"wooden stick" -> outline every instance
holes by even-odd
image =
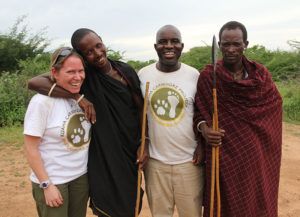
[[[141,142],[140,156],[143,156],[145,145],[145,137],[146,123],[146,119],[148,100],[149,86],[149,82],[146,82],[146,86],[144,100],[143,110],[142,123]],[[138,217],[139,212],[140,200],[140,193],[142,174],[142,170],[139,166],[138,170],[137,191],[137,195],[135,211],[135,217]]]
[[[212,154],[211,171],[211,184],[210,201],[210,217],[213,217],[214,209],[214,197],[215,191],[214,193],[215,187],[215,162],[216,154],[215,150],[216,151],[215,147],[212,147]]]
[[[214,206],[215,188],[216,186],[217,200],[217,217],[221,217],[221,202],[220,191],[219,164],[219,147],[212,147],[212,160],[211,165],[212,163],[211,174],[211,188],[210,209],[210,217],[214,217]],[[213,128],[214,132],[219,130],[218,123],[218,117],[217,98],[217,90],[216,86],[217,86],[216,78],[217,60],[218,53],[216,39],[213,35],[212,52],[213,74]]]
[[[217,217],[220,217],[221,215],[221,203],[220,190],[220,186],[219,169],[219,147],[216,147],[216,184],[217,200]]]
[[[214,201],[214,189],[216,185],[217,201],[217,217],[221,217],[221,207],[220,188],[219,169],[219,147],[213,147],[212,150],[212,168],[211,173],[212,171],[211,177],[212,175],[211,182],[211,192],[210,211],[210,217],[213,217]],[[217,99],[217,93],[216,88],[213,88],[213,103],[214,107],[213,116],[213,130],[217,131],[219,130],[218,123],[218,118]]]

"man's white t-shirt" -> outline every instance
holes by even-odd
[[[39,94],[36,94],[31,100],[27,109],[24,122],[24,134],[37,137],[41,137],[41,142],[39,146],[39,150],[47,173],[50,179],[53,184],[62,184],[74,180],[87,172],[88,148],[90,140],[90,130],[91,124],[86,119],[81,109],[74,99],[53,98]],[[32,182],[39,183],[39,181],[34,173],[32,171],[30,178]]]
[[[191,161],[197,144],[193,130],[194,100],[199,73],[196,69],[185,64],[181,63],[181,67],[177,71],[171,72],[165,72],[159,71],[156,67],[156,63],[154,63],[141,69],[138,73],[141,84],[143,95],[145,95],[145,86],[147,81],[150,82],[148,102],[148,109],[147,113],[148,117],[149,136],[151,142],[149,146],[150,157],[171,165],[183,163]]]

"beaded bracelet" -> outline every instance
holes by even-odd
[[[83,94],[77,99],[77,103],[78,103],[84,98],[84,94]]]
[[[50,97],[52,92],[53,92],[54,89],[56,85],[56,83],[54,83],[50,89],[48,93],[49,98]]]

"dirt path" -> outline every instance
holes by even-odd
[[[0,184],[1,188],[0,195],[0,217],[33,217],[37,216],[31,193],[31,187],[28,178],[29,169],[23,154],[22,148],[18,147],[13,144],[5,145],[2,143],[0,137]],[[288,124],[284,123],[283,138],[283,153],[281,171],[280,189],[279,196],[279,217],[300,217],[300,126],[298,125]],[[144,197],[144,203],[141,217],[151,217],[151,215],[147,204],[146,197]],[[89,209],[87,217],[93,217]]]

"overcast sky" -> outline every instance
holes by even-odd
[[[125,60],[142,60],[157,59],[153,46],[156,32],[160,27],[166,24],[173,24],[181,30],[183,40],[185,44],[184,53],[194,46],[203,46],[211,43],[212,35],[217,34],[221,26],[228,21],[233,20],[240,21],[246,26],[248,33],[249,46],[259,44],[271,49],[278,49],[289,50],[288,40],[300,40],[300,0],[253,0],[249,1],[237,0],[153,0],[149,1],[137,0],[87,0],[83,1],[73,0],[0,0],[0,33],[8,32],[10,27],[14,24],[17,18],[23,15],[27,15],[26,22],[31,29],[33,33],[47,26],[47,36],[51,41],[51,46],[47,49],[54,49],[61,45],[70,45],[70,37],[75,30],[82,27],[91,28],[101,36],[105,44],[114,50],[125,51]]]

